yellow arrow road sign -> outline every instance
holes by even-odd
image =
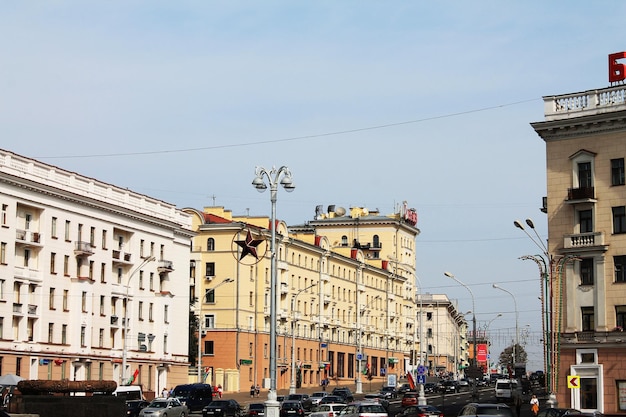
[[[580,376],[576,375],[568,375],[567,380],[568,388],[573,389],[580,388]]]

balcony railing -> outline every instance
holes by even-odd
[[[568,188],[568,201],[575,200],[586,200],[595,198],[595,187],[582,187],[580,188]]]
[[[113,250],[112,253],[112,258],[116,261],[122,262],[125,263],[131,263],[132,261],[132,254],[130,253],[123,252],[119,250]]]
[[[591,233],[586,233],[567,235],[564,236],[564,249],[571,249],[591,247],[604,245],[604,233],[600,232],[589,232]]]
[[[34,244],[39,245],[41,242],[41,237],[40,233],[26,230],[16,230],[16,239],[19,243]]]
[[[94,253],[93,248],[90,243],[91,242],[82,241],[79,241],[75,242],[75,247],[74,252],[76,256],[89,256],[93,254]]]
[[[173,262],[168,260],[161,260],[158,262],[157,271],[160,273],[168,273],[174,271]]]

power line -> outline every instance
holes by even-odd
[[[538,100],[539,99],[533,98],[510,103],[486,107],[442,115],[400,122],[344,130],[311,135],[307,135],[278,139],[218,145],[202,147],[167,150],[103,154],[74,155],[54,156],[35,156],[34,159],[61,159],[84,158],[100,158],[162,154],[179,153],[242,147],[253,146],[257,145],[288,142],[334,136],[393,127],[453,117],[503,108]]]

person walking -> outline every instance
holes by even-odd
[[[250,396],[252,399],[255,395],[255,385],[253,385],[255,384],[251,385],[250,390]]]
[[[256,384],[255,388],[255,392],[257,399],[260,395],[260,388],[259,384]]]
[[[218,385],[218,395],[221,400],[223,394],[223,390],[221,385],[222,384]]]
[[[539,401],[536,396],[537,395],[533,394],[530,401],[531,409],[535,417],[536,416],[537,416],[539,409]]]
[[[521,417],[522,395],[521,397],[520,393],[516,393],[516,394],[514,398],[514,403],[517,417]]]

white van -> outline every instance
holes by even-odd
[[[144,399],[142,391],[141,386],[137,385],[129,385],[127,386],[118,386],[113,393],[114,396],[122,397],[126,400],[140,400]]]
[[[497,401],[502,402],[509,402],[513,400],[515,393],[517,389],[517,380],[501,379],[497,379],[495,386],[495,396]]]

